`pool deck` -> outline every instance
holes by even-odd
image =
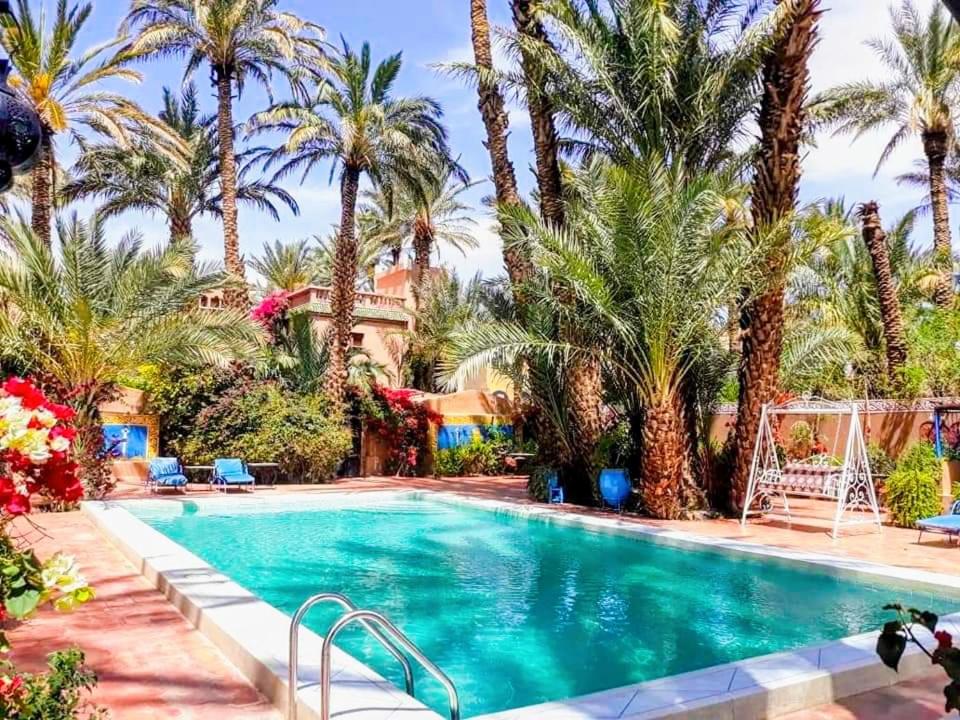
[[[279,712],[249,684],[204,635],[197,631],[80,512],[33,516],[46,537],[33,530],[36,550],[42,557],[57,549],[76,556],[89,582],[97,589],[97,599],[70,615],[60,615],[45,610],[27,624],[12,631],[13,659],[27,670],[42,669],[44,654],[76,643],[87,653],[88,664],[96,670],[101,680],[92,699],[121,719],[183,718],[197,720],[224,718],[243,720],[280,718]],[[866,526],[849,530],[837,541],[829,537],[830,504],[816,501],[796,502],[792,529],[780,520],[757,522],[742,530],[737,522],[725,519],[667,522],[622,516],[623,520],[684,531],[712,537],[751,541],[782,548],[817,552],[959,576],[960,549],[938,536],[925,536],[923,545],[917,545],[917,532],[888,527],[880,535]],[[943,716],[942,688],[947,680],[939,668],[932,667],[928,676],[855,696],[827,705],[783,716],[792,720],[840,720],[883,717],[895,720],[937,720]],[[404,489],[440,490],[478,497],[526,503],[523,477],[446,479],[418,478],[375,478],[344,481],[325,486],[283,486],[283,491],[311,493]],[[133,498],[146,495],[139,486],[122,484],[114,497]],[[206,486],[192,486],[188,496],[213,496]],[[571,511],[608,515],[612,514],[569,507]]]

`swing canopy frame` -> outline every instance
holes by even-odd
[[[832,500],[835,504],[832,536],[837,539],[841,526],[873,524],[882,532],[880,511],[872,476],[865,438],[860,418],[861,410],[856,402],[842,402],[811,398],[789,400],[782,404],[767,403],[762,409],[740,525],[745,526],[749,514],[758,508],[761,513],[772,511],[776,500],[780,499],[788,524],[792,523],[788,494]],[[831,415],[837,419],[832,455],[816,455],[803,461],[780,461],[774,430],[777,418],[789,415],[820,416]],[[836,455],[841,439],[844,418],[849,418],[843,443],[842,461],[838,463]]]

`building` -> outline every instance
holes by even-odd
[[[388,384],[397,387],[401,382],[401,363],[404,339],[401,334],[412,328],[413,295],[412,291],[413,271],[408,267],[396,266],[376,275],[374,281],[374,292],[357,292],[355,314],[356,322],[353,329],[353,346],[362,348],[370,360],[385,367],[389,373]],[[289,313],[309,313],[316,333],[321,336],[331,327],[332,317],[330,304],[332,290],[328,287],[307,286],[289,294]]]

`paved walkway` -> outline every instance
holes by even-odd
[[[194,629],[79,512],[34,516],[48,536],[35,543],[41,557],[59,548],[77,557],[89,582],[97,589],[97,599],[68,616],[45,611],[11,634],[14,661],[33,671],[42,668],[44,655],[54,649],[76,644],[86,651],[89,663],[101,678],[93,699],[110,710],[116,720],[179,718],[190,720],[228,720],[279,719],[279,714],[251,687],[208,640]],[[918,547],[915,532],[886,527],[881,535],[863,527],[834,541],[829,535],[830,504],[815,501],[797,502],[793,528],[774,520],[751,524],[743,531],[736,522],[725,519],[677,522],[659,522],[626,516],[622,519],[680,529],[705,535],[729,537],[796,549],[830,553],[880,562],[956,574],[960,549],[934,537]],[[849,698],[840,702],[787,716],[791,720],[935,720],[942,717],[944,674],[933,666],[929,677]],[[454,491],[470,495],[526,502],[523,477],[442,479],[422,478],[375,478],[344,481],[325,486],[282,486],[283,491],[315,493],[410,488]],[[143,497],[142,486],[124,483],[118,489],[118,497]],[[205,496],[211,494],[205,486],[191,487],[190,495]]]

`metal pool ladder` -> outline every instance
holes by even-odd
[[[321,720],[330,720],[331,655],[334,638],[347,626],[356,622],[368,632],[399,662],[403,670],[406,692],[410,697],[415,697],[413,670],[404,650],[441,683],[448,694],[450,720],[460,720],[459,698],[455,686],[447,675],[422,652],[413,642],[382,614],[373,611],[358,609],[350,599],[339,593],[321,593],[308,598],[300,607],[292,618],[289,637],[287,719],[297,720],[297,692],[299,661],[299,627],[306,615],[313,606],[323,602],[332,602],[341,606],[345,611],[330,628],[323,639],[321,650]]]

